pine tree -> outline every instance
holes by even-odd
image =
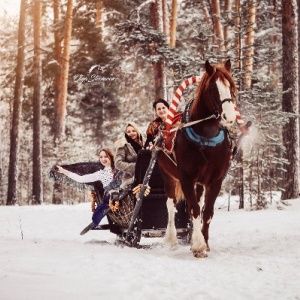
[[[41,15],[42,7],[40,0],[34,0],[34,16],[33,20],[34,26],[34,59],[33,66],[34,80],[33,103],[33,147],[32,158],[33,166],[32,186],[33,204],[41,204],[43,201],[43,191],[42,168],[42,133],[41,135],[42,127],[41,115],[42,89],[42,75],[41,52]]]
[[[19,25],[18,38],[18,51],[17,62],[16,75],[14,96],[13,109],[13,114],[10,135],[10,150],[9,169],[8,173],[9,181],[8,179],[7,205],[13,205],[18,202],[17,189],[18,173],[19,151],[19,144],[21,121],[22,102],[23,94],[24,67],[25,45],[25,27],[27,7],[27,0],[21,0],[20,13]]]
[[[284,112],[299,115],[299,86],[298,57],[298,24],[297,3],[294,1],[286,0],[282,0],[282,35],[283,43],[282,47],[283,51],[283,67],[282,74],[283,88],[284,92],[282,102],[282,108]],[[299,137],[299,118],[291,116],[283,128],[283,143],[286,149],[285,156],[289,163],[285,177],[285,190],[282,194],[282,199],[288,199],[297,198],[299,195]]]

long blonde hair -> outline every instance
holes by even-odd
[[[136,130],[137,134],[138,142],[137,140],[138,144],[141,144],[139,145],[143,146],[143,141],[141,132],[139,128],[136,124],[135,122],[128,122],[125,128],[125,132],[126,134],[127,127],[131,126],[132,127]]]

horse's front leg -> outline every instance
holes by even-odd
[[[193,229],[191,241],[191,249],[194,256],[199,258],[207,256],[206,251],[207,246],[203,235],[201,229],[201,223],[200,206],[201,199],[204,195],[203,196],[205,189],[201,186],[196,186],[196,192],[194,186],[192,182],[187,176],[183,176],[181,181],[182,185],[182,189],[186,199],[188,205],[189,213],[191,217],[193,225]]]
[[[177,234],[175,224],[175,214],[177,211],[174,202],[172,198],[168,198],[167,201],[168,218],[168,222],[166,230],[165,238],[165,242],[173,248],[177,246],[178,244]]]
[[[197,182],[195,189],[196,194],[196,198],[199,202],[200,210],[201,213],[204,205],[204,200],[205,190],[204,186],[198,183]]]
[[[204,237],[207,247],[207,251],[211,251],[208,243],[209,237],[209,227],[213,217],[214,213],[214,207],[215,201],[220,191],[221,187],[221,183],[215,183],[215,184],[209,187],[207,187],[205,194],[205,201],[202,213],[202,233]]]

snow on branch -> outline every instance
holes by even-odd
[[[136,10],[137,16],[137,23],[140,23],[140,16],[139,14],[142,8],[147,5],[151,3],[155,3],[155,0],[148,0],[146,1],[139,6]]]

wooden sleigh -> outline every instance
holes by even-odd
[[[167,197],[164,191],[164,184],[158,164],[155,164],[151,172],[148,183],[150,187],[150,193],[142,199],[142,204],[138,212],[137,216],[133,216],[134,210],[136,206],[138,195],[134,195],[132,190],[117,195],[113,193],[111,198],[115,201],[119,201],[119,205],[118,209],[113,209],[109,208],[105,213],[107,220],[107,224],[101,224],[95,227],[90,224],[81,232],[81,235],[85,234],[90,230],[98,230],[100,231],[107,230],[116,235],[118,243],[123,243],[132,247],[141,247],[140,243],[141,237],[163,237],[166,230],[168,219],[168,214],[166,204]],[[104,189],[100,181],[82,184],[79,184],[62,174],[55,171],[55,166],[50,170],[50,177],[56,182],[66,183],[80,189],[88,189],[92,190],[96,201],[96,205],[102,202]],[[185,201],[178,203],[175,220],[178,231],[178,237],[184,241],[189,242],[190,223],[186,208]],[[143,183],[144,177],[151,161],[151,150],[141,150],[138,155],[136,164],[134,187]],[[81,175],[97,171],[100,167],[100,163],[96,162],[85,162],[66,165],[61,165],[66,169]],[[128,234],[128,227],[135,221],[130,231],[131,237],[129,242],[125,241]]]
[[[152,237],[163,237],[167,227],[168,219],[168,215],[166,203],[167,197],[164,191],[164,184],[158,164],[155,164],[149,180],[150,191],[149,195],[143,197],[142,204],[137,217],[133,217],[133,212],[137,201],[136,197],[130,190],[124,198],[120,200],[120,206],[118,210],[114,212],[110,208],[106,215],[109,224],[99,225],[91,230],[108,230],[118,236],[118,242],[123,242],[132,247],[140,247],[140,243],[141,237],[151,238]],[[190,223],[186,208],[185,202],[178,202],[177,211],[175,219],[178,237],[184,241],[188,242],[190,238]],[[145,174],[148,169],[151,158],[151,150],[141,150],[138,155],[135,172],[135,180],[133,186],[136,186],[143,183]],[[136,221],[131,231],[132,236],[129,244],[126,240],[129,225],[133,221],[132,218]]]

